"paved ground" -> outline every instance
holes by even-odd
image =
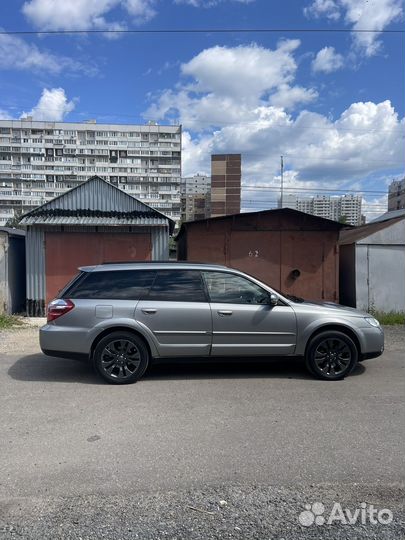
[[[405,538],[405,530],[400,520],[403,476],[405,329],[387,329],[387,349],[382,358],[366,361],[346,380],[333,383],[312,380],[298,361],[276,360],[268,363],[155,366],[141,382],[131,386],[116,387],[103,384],[87,365],[68,360],[45,357],[38,352],[35,327],[0,334],[0,395],[2,416],[0,444],[0,538],[98,538],[161,538],[270,538],[274,539],[321,538]],[[375,524],[300,526],[298,518],[306,503],[323,502],[327,516],[335,500],[353,511],[363,503],[392,510],[394,521],[387,525]]]

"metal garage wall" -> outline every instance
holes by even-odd
[[[27,300],[26,305],[28,316],[43,316],[45,307],[45,261],[44,238],[44,232],[40,229],[28,227],[26,235],[26,278]]]
[[[374,309],[387,312],[396,311],[401,312],[405,311],[405,250],[404,246],[396,245],[387,246],[358,244],[356,247],[356,303],[358,308],[367,311]]]
[[[152,251],[152,260],[169,260],[169,236],[167,227],[151,227]]]
[[[61,230],[60,227],[28,227],[26,239],[26,255],[27,275],[26,279],[27,297],[26,307],[28,316],[43,316],[45,312],[46,280],[45,275],[45,231],[56,231]],[[169,256],[169,236],[167,227],[156,227],[142,228],[132,227],[133,232],[150,231],[152,247],[152,260],[167,260]],[[105,227],[86,227],[87,232],[114,232],[124,234],[131,234],[130,227],[120,227],[118,232],[117,228]],[[83,231],[83,227],[77,226],[64,227],[65,232]]]

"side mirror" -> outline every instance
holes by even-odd
[[[272,305],[274,306],[278,304],[278,301],[279,299],[277,295],[273,293],[270,293],[270,305]]]

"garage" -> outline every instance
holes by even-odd
[[[26,306],[28,316],[44,316],[46,304],[55,297],[60,289],[77,274],[78,267],[106,262],[166,260],[169,254],[169,235],[173,232],[174,222],[161,213],[115,187],[99,177],[93,177],[84,183],[24,215],[20,223],[26,226],[26,256],[27,268],[26,287],[27,291]]]

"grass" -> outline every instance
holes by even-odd
[[[376,310],[373,310],[369,312],[379,321],[381,325],[394,325],[405,324],[405,312],[393,312],[395,311],[388,312],[384,312]]]
[[[0,330],[5,329],[7,329],[24,325],[24,322],[19,317],[12,315],[0,314]]]

